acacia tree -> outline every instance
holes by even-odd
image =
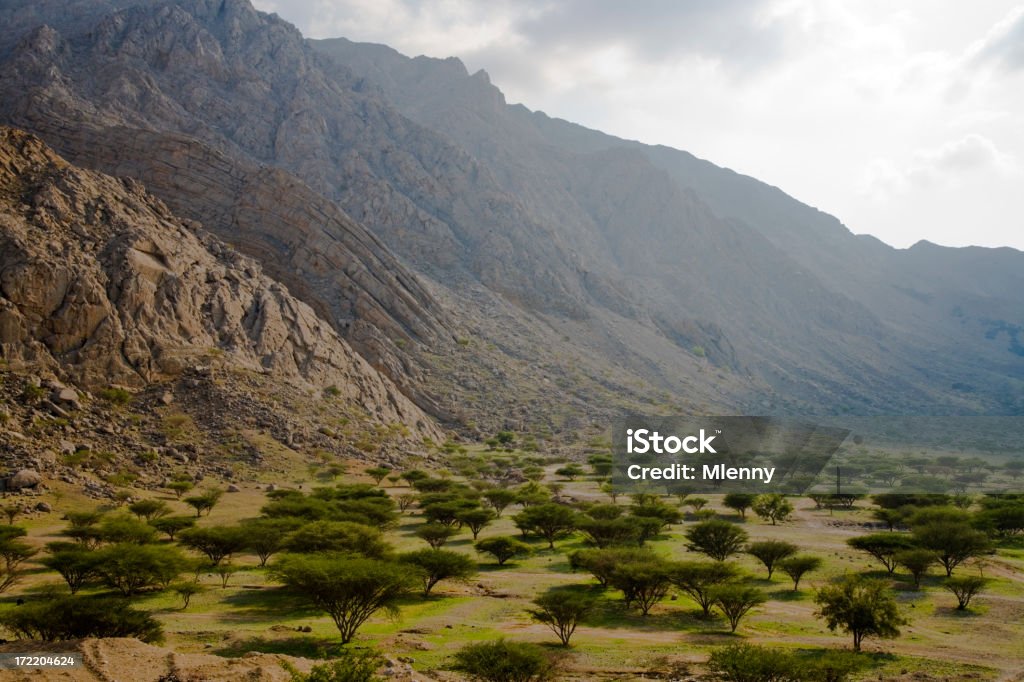
[[[896,555],[915,546],[912,538],[906,535],[892,532],[885,533],[875,533],[848,539],[847,544],[854,549],[865,552],[880,562],[886,569],[889,574],[893,573],[897,565]]]
[[[439,549],[452,537],[458,533],[458,529],[439,523],[427,523],[418,527],[414,533],[419,538],[423,540],[433,549]]]
[[[500,518],[505,509],[516,502],[519,496],[518,492],[504,488],[494,488],[483,492],[483,498],[488,506],[494,510],[496,517]]]
[[[175,535],[185,529],[193,527],[196,523],[195,518],[188,516],[163,516],[149,521],[150,525],[157,530],[166,534],[169,540],[174,541]]]
[[[287,518],[256,518],[244,520],[240,525],[244,530],[246,541],[245,547],[255,553],[260,560],[259,567],[264,567],[271,556],[283,550],[287,539],[287,533],[296,529],[301,524],[298,520]]]
[[[517,556],[527,556],[532,553],[532,548],[527,544],[513,537],[505,536],[488,538],[475,543],[474,547],[477,552],[489,554],[495,558],[499,565],[504,565],[508,560]]]
[[[732,492],[726,494],[723,499],[723,505],[737,512],[741,517],[745,519],[746,510],[751,508],[756,495],[752,493]]]
[[[287,586],[301,593],[316,607],[326,612],[332,619],[339,631],[342,645],[350,642],[361,625],[379,610],[397,612],[396,601],[413,589],[418,577],[401,564],[375,559],[357,558],[344,554],[323,553],[314,555],[290,555],[277,562],[272,574]]]
[[[77,543],[67,542],[54,542],[47,545],[49,555],[40,560],[43,565],[60,574],[68,584],[71,594],[75,594],[87,583],[92,579],[98,576],[98,568],[95,552]]]
[[[825,619],[827,627],[834,632],[838,628],[853,635],[854,651],[860,651],[864,637],[896,638],[900,633],[899,627],[907,622],[900,614],[895,599],[882,581],[864,579],[859,576],[850,576],[839,583],[822,587],[815,596],[814,601],[819,607],[817,615]]]
[[[150,499],[142,499],[129,505],[129,510],[139,518],[148,522],[160,517],[168,515],[171,511],[167,504],[162,500]]]
[[[553,678],[557,666],[555,658],[545,652],[543,648],[535,644],[524,642],[509,642],[502,639],[492,642],[483,642],[468,644],[455,653],[452,668],[482,682],[542,682]]]
[[[990,546],[989,540],[983,532],[975,530],[966,523],[955,521],[935,521],[913,528],[913,536],[920,547],[932,550],[946,571],[946,577],[951,576],[954,569],[964,561],[988,551]]]
[[[596,600],[592,595],[576,590],[553,589],[536,598],[533,603],[538,607],[529,611],[530,615],[536,620],[548,626],[556,635],[563,646],[568,647],[572,636],[581,620],[593,610]]]
[[[593,518],[581,515],[576,522],[578,530],[584,534],[588,542],[601,549],[616,545],[635,544],[640,540],[640,528],[636,518]]]
[[[182,531],[179,535],[179,542],[183,545],[200,552],[207,556],[213,567],[219,566],[221,561],[246,548],[248,544],[248,539],[245,529],[237,526],[212,526],[208,527],[195,527]]]
[[[197,518],[205,512],[208,516],[219,501],[223,494],[221,489],[213,488],[196,495],[185,498],[184,502],[195,509]]]
[[[681,562],[674,565],[671,577],[672,583],[689,596],[701,606],[704,617],[709,617],[714,601],[714,589],[739,577],[739,571],[734,564],[716,561],[702,561],[700,562]]]
[[[0,592],[4,591],[20,579],[21,575],[21,564],[36,554],[38,550],[19,538],[26,536],[26,530],[20,527],[8,525],[0,529]]]
[[[947,578],[943,584],[943,587],[955,595],[958,601],[958,610],[966,610],[972,598],[981,591],[988,581],[984,578],[979,576],[957,576]]]
[[[489,509],[479,508],[474,508],[459,512],[456,517],[458,522],[469,528],[475,542],[480,531],[492,522],[496,517],[495,513]]]
[[[797,591],[800,580],[805,573],[818,569],[822,563],[821,558],[809,555],[798,555],[784,559],[778,563],[778,567],[794,581],[793,591]]]
[[[763,563],[768,572],[768,580],[772,578],[775,566],[778,562],[793,555],[798,551],[798,547],[788,542],[776,540],[766,540],[751,543],[746,547],[746,552],[756,558]]]
[[[723,561],[731,555],[739,552],[748,538],[746,531],[734,524],[724,520],[709,520],[695,524],[684,533],[688,541],[687,549],[705,554],[719,561]]]
[[[393,471],[390,467],[384,466],[374,467],[365,469],[364,472],[374,480],[376,485],[380,485],[381,481],[389,475]]]
[[[784,521],[793,513],[794,509],[793,504],[782,495],[776,493],[757,495],[751,505],[754,512],[763,519],[771,521],[772,525],[777,525],[778,522]]]
[[[670,580],[672,571],[671,565],[663,559],[652,557],[652,558],[629,561],[620,564],[613,569],[608,584],[622,591],[627,607],[636,605],[645,617],[650,610],[665,597],[671,584]]]
[[[907,569],[911,575],[914,583],[915,588],[920,588],[921,578],[926,574],[929,567],[936,563],[937,559],[934,552],[927,549],[915,548],[902,551],[895,554],[894,558],[897,563]]]
[[[178,549],[170,546],[144,545],[129,543],[122,543],[108,546],[96,552],[96,564],[98,573],[108,585],[118,590],[126,597],[130,598],[142,590],[157,587],[167,587],[185,568],[187,562]]]
[[[746,615],[751,609],[765,602],[767,597],[757,588],[736,583],[727,583],[716,587],[713,592],[714,603],[723,613],[729,621],[731,628],[731,632],[735,632],[742,617]]]
[[[422,580],[424,597],[429,596],[430,592],[435,585],[442,580],[451,579],[466,579],[476,574],[476,567],[473,561],[468,557],[459,553],[441,549],[423,549],[403,554],[398,558],[401,562],[414,566],[419,570]]]
[[[659,559],[656,555],[647,548],[627,548],[591,549],[578,550],[569,554],[569,562],[572,570],[583,569],[591,573],[598,581],[602,587],[608,587],[611,583],[611,577],[618,566],[632,562],[643,562]]]
[[[553,503],[548,503],[528,507],[513,517],[516,526],[525,532],[535,532],[549,542],[549,549],[553,549],[555,540],[572,532],[575,527],[575,515],[571,509],[564,505]]]

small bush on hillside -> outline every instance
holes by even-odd
[[[98,396],[102,399],[116,405],[127,405],[132,399],[132,394],[128,391],[122,388],[110,387],[99,391]]]

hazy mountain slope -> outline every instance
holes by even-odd
[[[880,405],[941,411],[961,407],[1014,411],[1020,407],[1023,366],[1013,351],[1013,333],[1022,318],[1024,255],[1011,250],[913,249],[899,252],[869,237],[854,237],[837,219],[793,200],[778,189],[673,149],[629,142],[508,104],[482,72],[470,76],[457,59],[406,58],[388,47],[338,40],[310,41],[319,50],[373,81],[406,115],[460,143],[519,195],[534,197],[533,211],[554,216],[555,207],[573,206],[593,215],[601,210],[602,192],[562,191],[597,167],[615,179],[607,188],[631,187],[630,196],[618,195],[620,204],[632,202],[618,229],[635,252],[653,252],[670,257],[672,245],[688,239],[693,251],[720,268],[728,262],[712,239],[693,239],[693,212],[676,206],[674,216],[663,219],[649,209],[666,205],[666,190],[651,190],[652,182],[636,183],[638,177],[656,178],[660,170],[719,223],[703,231],[705,235],[738,234],[742,244],[728,253],[743,263],[743,251],[754,254],[758,262],[722,282],[705,275],[701,281],[714,282],[707,299],[727,301],[730,282],[748,297],[748,305],[721,305],[717,314],[702,310],[735,343],[755,373],[786,357],[781,348],[770,348],[774,336],[799,354],[798,362],[781,366],[781,374],[808,382],[833,380],[859,395],[831,395],[832,405],[853,397],[852,408],[873,392]],[[761,297],[766,283],[776,284],[787,273],[801,276],[818,295],[799,298],[800,286],[781,286]],[[834,321],[815,326],[814,298],[834,315]],[[656,273],[627,261],[623,277]],[[966,379],[986,396],[955,395]],[[758,325],[757,311],[773,310],[774,324]],[[645,226],[654,222],[666,226],[645,236]],[[785,314],[786,300],[797,305],[798,315]],[[796,323],[803,338],[783,334]],[[742,323],[729,324],[729,313],[744,315]],[[630,156],[629,168],[614,166]]]
[[[38,138],[10,128],[0,128],[0,350],[8,368],[52,372],[93,390],[116,384],[139,388],[173,379],[216,354],[229,366],[315,389],[327,388],[381,424],[404,423],[412,433],[437,437],[439,429],[387,379],[372,368],[310,307],[291,296],[285,287],[262,274],[258,263],[240,255],[194,225],[183,222],[137,183],[75,168],[46,148]]]

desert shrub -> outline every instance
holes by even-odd
[[[712,651],[707,666],[717,678],[729,682],[796,682],[802,679],[799,675],[795,658],[790,653],[770,648],[746,644],[736,644]]]
[[[799,654],[767,647],[745,644],[737,644],[718,649],[711,654],[708,666],[718,679],[728,682],[842,682],[866,664],[865,660],[849,652],[833,651],[816,651]]]
[[[160,624],[148,614],[134,609],[121,599],[86,597],[74,595],[23,604],[0,615],[0,623],[20,638],[50,641],[77,639],[89,637],[134,637],[146,642],[158,642],[163,639]]]
[[[116,405],[127,405],[132,399],[132,394],[128,391],[124,389],[115,387],[109,387],[98,392],[98,396],[102,399]]]
[[[382,679],[376,673],[386,660],[378,653],[371,650],[345,650],[336,658],[329,662],[311,667],[310,673],[302,674],[287,664],[283,664],[291,676],[291,682],[377,682]]]
[[[542,648],[533,644],[507,641],[502,639],[494,642],[487,642],[466,645],[455,654],[453,669],[468,675],[473,679],[482,682],[539,682],[552,679],[555,671],[555,660],[546,654]]]

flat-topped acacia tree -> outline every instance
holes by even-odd
[[[375,613],[381,610],[397,612],[396,602],[411,591],[419,580],[419,576],[407,566],[390,561],[355,557],[349,554],[320,553],[313,555],[290,555],[278,560],[271,573],[284,584],[305,596],[315,607],[326,612],[332,619],[339,631],[342,645],[350,643],[359,628]]]

